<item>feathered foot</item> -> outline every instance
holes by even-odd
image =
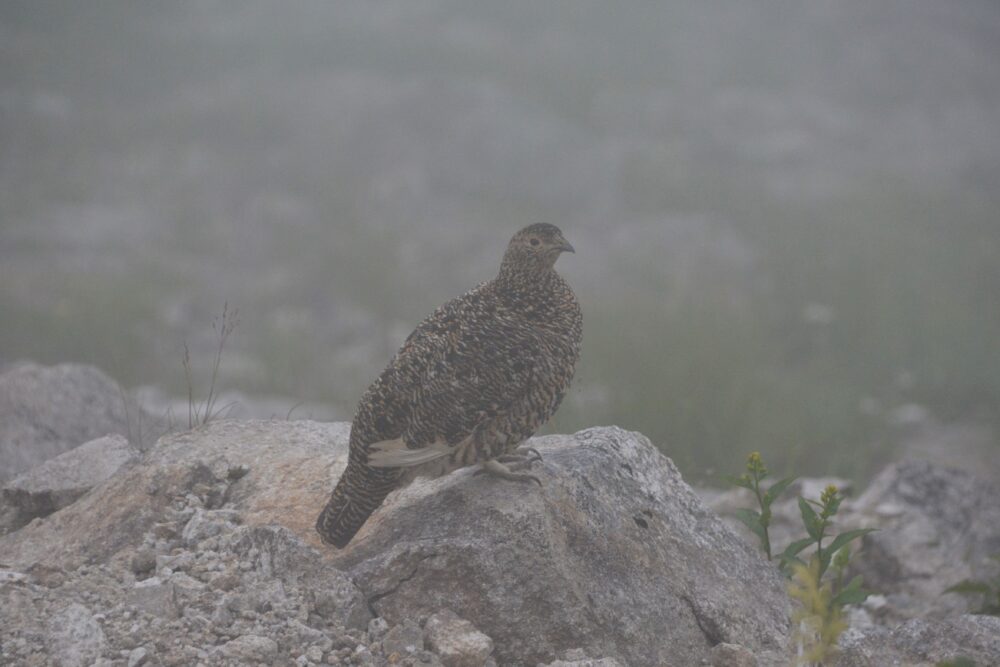
[[[473,473],[474,475],[489,474],[506,480],[528,482],[533,481],[542,486],[541,480],[537,477],[530,474],[513,472],[511,468],[506,465],[498,459],[492,459],[482,463],[482,467]],[[520,462],[519,467],[526,465],[530,465],[530,463]]]

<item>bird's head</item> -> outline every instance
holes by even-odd
[[[537,223],[526,227],[517,232],[510,241],[503,261],[505,265],[523,270],[551,270],[561,253],[566,252],[575,252],[573,247],[564,237],[559,228],[554,225],[546,223]]]

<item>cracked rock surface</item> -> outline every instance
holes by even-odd
[[[763,659],[780,654],[788,639],[788,605],[781,576],[702,504],[670,461],[639,434],[612,427],[590,429],[573,435],[536,438],[532,442],[545,459],[532,470],[543,479],[542,487],[473,476],[472,469],[409,487],[391,497],[347,548],[333,557],[368,595],[373,611],[391,622],[428,615],[447,607],[494,640],[497,661],[516,665],[551,662],[567,649],[582,648],[588,656],[615,658],[626,664],[698,664],[711,658],[712,646],[724,642],[741,644]]]

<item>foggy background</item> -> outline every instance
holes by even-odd
[[[577,291],[585,316],[583,358],[568,399],[547,432],[611,423],[643,431],[691,477],[739,470],[748,451],[760,450],[775,469],[863,478],[892,456],[904,423],[973,424],[995,444],[1000,412],[1000,4],[990,0],[943,3],[936,0],[676,3],[367,1],[355,2],[5,2],[0,5],[0,365],[23,359],[95,363],[129,388],[148,387],[146,395],[185,396],[184,342],[204,393],[215,343],[212,322],[226,303],[239,309],[239,325],[227,344],[219,381],[224,389],[309,407],[293,416],[350,419],[357,399],[417,322],[442,302],[493,276],[508,238],[526,223],[556,223],[578,250],[557,265]]]

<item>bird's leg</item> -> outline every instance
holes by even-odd
[[[474,475],[489,474],[507,480],[528,482],[533,481],[542,486],[541,480],[537,477],[530,474],[513,472],[510,468],[498,459],[491,459],[482,463],[482,467],[474,473]]]

